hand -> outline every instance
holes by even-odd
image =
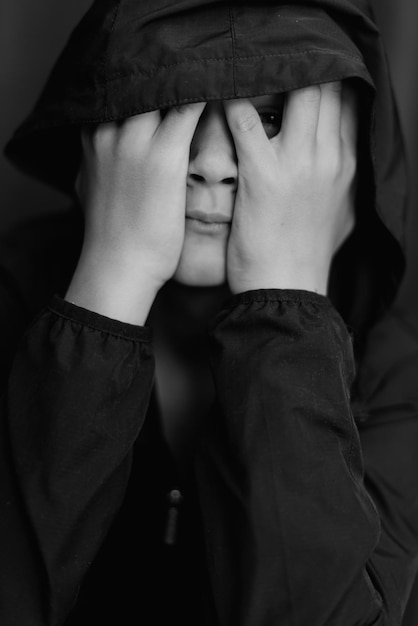
[[[199,103],[169,110],[164,117],[157,111],[135,116],[124,121],[99,125],[92,131],[82,132],[83,159],[77,183],[77,187],[85,215],[85,236],[80,261],[66,297],[77,304],[111,317],[134,323],[143,323],[157,291],[175,272],[183,246],[185,217],[186,183],[190,146],[195,129],[205,104]]]
[[[354,93],[340,83],[330,83],[289,92],[284,112],[281,130],[277,136],[268,140],[258,115],[251,103],[245,99],[225,102],[225,111],[237,152],[239,173],[238,187],[227,254],[228,284],[234,293],[261,288],[285,288],[304,289],[326,294],[330,267],[333,256],[353,228],[356,170],[357,124]]]

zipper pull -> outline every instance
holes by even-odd
[[[169,506],[167,515],[167,519],[165,531],[164,543],[167,545],[175,545],[177,538],[178,526],[179,506],[183,498],[182,494],[179,489],[174,489],[169,492],[167,497]]]

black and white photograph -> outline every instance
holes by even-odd
[[[418,0],[81,0],[0,0],[0,386],[0,626],[418,626]]]

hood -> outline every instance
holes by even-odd
[[[350,257],[343,253],[338,275],[349,281],[340,298],[349,300],[349,282],[355,280],[365,285],[366,296],[372,280],[383,301],[393,297],[403,269],[402,247],[406,196],[406,173],[403,145],[382,42],[366,0],[323,0],[276,2],[240,2],[217,0],[97,0],[74,30],[33,110],[6,145],[5,154],[22,171],[71,194],[80,158],[80,126],[121,119],[140,113],[184,103],[254,96],[286,91],[323,82],[348,79],[356,82],[361,101],[360,144],[361,177],[358,198],[358,220],[362,225]]]

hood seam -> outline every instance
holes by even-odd
[[[64,122],[61,120],[54,123],[50,122],[41,124],[34,126],[31,132],[35,132],[81,124],[95,124],[103,122],[115,121],[121,119],[154,110],[146,107],[134,108],[133,110],[125,111],[123,117],[108,114],[106,118],[101,117],[80,120],[75,118],[69,118]],[[231,99],[235,97],[254,97],[267,95],[271,93],[271,90],[252,91],[250,96],[241,96],[239,90],[235,93],[226,94],[224,93],[203,98],[205,102],[216,101],[222,98]],[[370,89],[375,90],[374,83],[369,79],[369,83],[365,78],[361,77],[357,73],[342,76],[338,74],[329,76],[329,82],[338,81],[348,79],[360,79]],[[194,97],[189,98],[177,99],[167,101],[163,101],[159,104],[159,108],[164,108],[180,104],[194,103],[201,101]],[[322,81],[318,79],[317,81],[305,81],[292,83],[287,90],[291,91],[311,85],[321,84]],[[17,133],[14,138],[20,138]],[[286,93],[284,90],[277,93]]]
[[[236,84],[237,86],[236,73],[236,62],[239,57],[236,56],[236,35],[234,17],[233,12],[233,8],[230,6],[229,11],[230,33],[232,45],[232,65],[233,87],[233,91],[235,96],[237,92]],[[226,60],[228,59],[223,59]]]
[[[108,66],[109,52],[112,35],[115,29],[116,24],[122,0],[118,0],[116,7],[115,6],[112,22],[110,27],[106,44],[104,59],[104,108],[105,116],[108,117],[108,91],[107,86],[110,79],[108,75]]]
[[[53,123],[45,123],[34,126],[32,132],[34,132],[62,127],[66,127],[79,124],[95,124],[105,122],[114,121],[155,110],[154,108],[143,107],[134,109],[129,111],[125,111],[123,117],[108,114],[106,118],[101,117],[80,120],[75,118],[69,118],[65,122],[61,121]],[[235,93],[214,95],[210,97],[205,97],[204,100],[198,100],[197,97],[179,99],[177,98],[171,101],[163,101],[159,104],[159,108],[165,108],[172,106],[203,101],[207,102],[216,101],[223,98],[230,99],[237,97],[256,97],[271,94],[271,90],[253,91],[250,96],[241,96],[239,90]],[[346,75],[342,77],[338,74],[330,75],[328,83],[348,79],[357,79],[362,80],[369,89],[375,89],[372,82],[367,82],[365,78],[361,78],[358,74]],[[293,83],[287,90],[291,91],[313,85],[321,84],[322,80],[312,81],[306,81]],[[278,93],[287,93],[284,91],[278,91]],[[17,134],[15,138],[20,138]]]
[[[219,57],[208,57],[197,59],[189,59],[170,64],[156,65],[152,67],[149,71],[137,68],[135,72],[114,74],[105,79],[110,82],[123,78],[127,78],[139,74],[150,77],[162,70],[171,69],[184,65],[201,64],[213,61],[227,61],[235,63],[238,61],[243,61],[255,59],[284,58],[288,58],[313,54],[324,54],[342,58],[359,62],[364,69],[364,60],[359,56],[355,56],[324,48],[314,48],[309,50],[281,53],[240,56],[235,55]]]

